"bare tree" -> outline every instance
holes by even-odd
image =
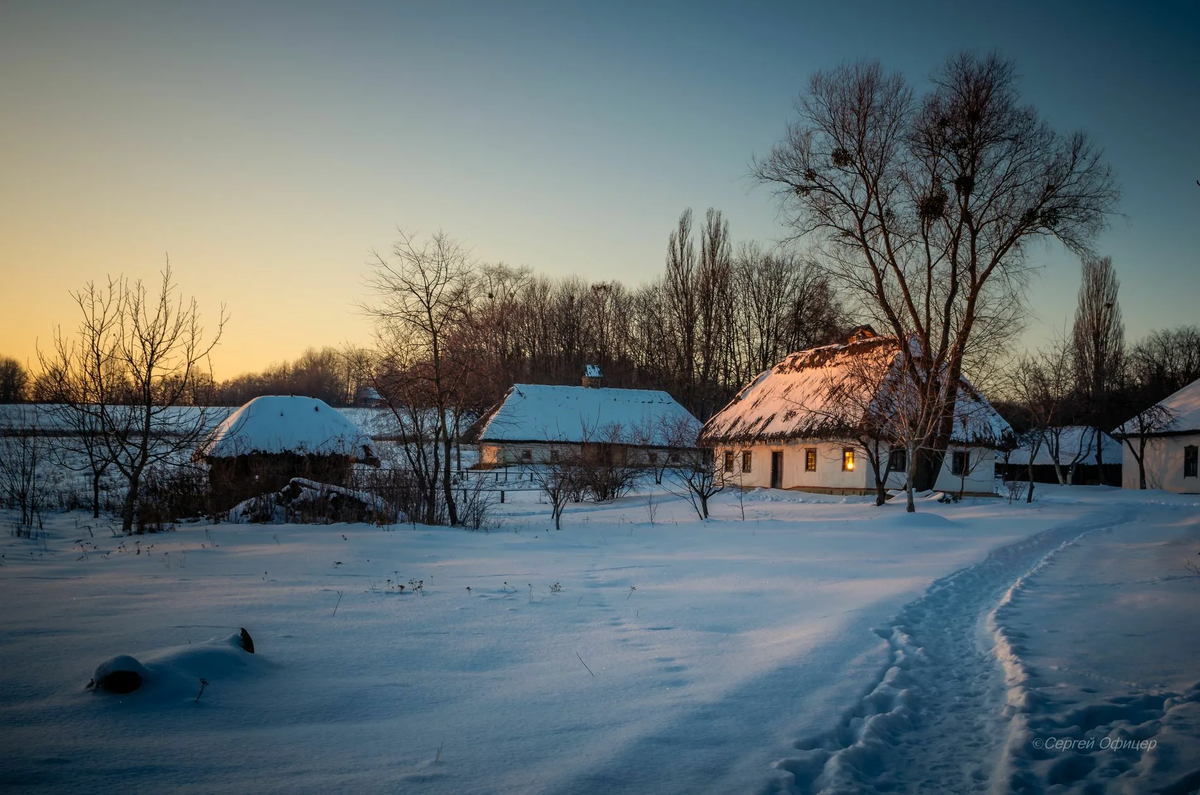
[[[1170,409],[1158,403],[1147,406],[1138,412],[1117,431],[1116,435],[1131,453],[1137,463],[1139,475],[1139,489],[1146,490],[1148,485],[1145,463],[1146,450],[1153,436],[1170,430],[1176,417]]]
[[[454,417],[461,406],[469,372],[468,364],[448,350],[452,335],[468,322],[475,271],[465,248],[440,230],[425,240],[401,231],[390,258],[374,254],[374,272],[368,280],[377,302],[363,309],[377,320],[386,353],[401,353],[401,366],[390,367],[394,379],[416,379],[415,390],[426,394],[436,422],[431,456],[432,470],[438,473],[435,487],[440,486],[450,525],[459,524],[451,471]],[[392,387],[400,387],[399,381],[393,381]]]
[[[56,374],[53,380],[68,417],[68,426],[85,436],[96,435],[103,444],[103,452],[88,451],[96,500],[99,475],[111,464],[125,480],[126,492],[122,513],[122,530],[131,533],[138,516],[140,485],[147,470],[161,464],[176,462],[182,454],[190,452],[210,429],[210,413],[202,407],[190,412],[177,411],[186,401],[221,336],[226,318],[223,307],[214,332],[207,340],[195,299],[186,300],[178,296],[169,262],[162,272],[157,294],[152,294],[141,280],[131,283],[123,278],[110,279],[105,289],[91,283],[72,295],[83,317],[74,340],[56,331],[54,352],[43,358],[45,369]]]
[[[815,74],[798,105],[799,119],[768,157],[753,164],[753,176],[774,188],[797,238],[809,240],[820,252],[822,266],[867,313],[902,340],[913,340],[909,367],[921,400],[938,419],[931,438],[923,441],[917,488],[930,488],[949,444],[960,374],[972,358],[989,355],[995,335],[1008,334],[1019,319],[1031,243],[1053,238],[1076,252],[1087,253],[1119,194],[1099,151],[1083,134],[1059,135],[1030,108],[1020,104],[1014,64],[996,57],[964,54],[951,58],[933,78],[934,88],[919,100],[900,74],[887,74],[878,63],[858,63]]]
[[[41,491],[41,467],[44,455],[42,440],[38,435],[39,421],[38,407],[34,406],[19,427],[0,428],[0,504],[18,507],[22,516],[16,530],[19,536],[30,537],[41,525],[41,513],[44,500]]]
[[[6,404],[22,402],[26,397],[26,393],[29,386],[29,378],[28,373],[18,360],[10,357],[0,357],[0,404]]]
[[[676,391],[685,407],[692,411],[696,408],[695,388],[696,340],[699,311],[695,248],[692,239],[692,212],[690,208],[681,213],[676,229],[670,232],[663,294],[666,326],[663,330],[673,338],[675,350],[675,365],[673,369],[677,379]]]
[[[673,459],[666,475],[669,491],[688,500],[702,520],[709,517],[708,501],[727,486],[724,470],[718,467],[712,448],[697,446],[698,429],[689,417],[680,417],[664,424],[669,448],[674,451]]]
[[[1110,257],[1092,258],[1083,259],[1082,276],[1073,328],[1074,361],[1077,383],[1085,395],[1092,426],[1095,430],[1094,439],[1097,464],[1102,465],[1102,432],[1109,424],[1109,397],[1116,390],[1123,365],[1125,341],[1121,311],[1118,301],[1119,283]]]
[[[1071,348],[1068,342],[1060,339],[1035,354],[1022,356],[1010,372],[1008,387],[1013,397],[1027,413],[1030,427],[1021,445],[1028,451],[1029,457],[1027,465],[1028,485],[1027,502],[1032,502],[1034,490],[1033,468],[1035,459],[1050,435],[1052,429],[1062,424],[1064,410],[1073,388],[1071,369]]]
[[[583,469],[580,456],[565,449],[551,456],[550,461],[530,466],[530,476],[550,502],[556,530],[561,530],[561,518],[566,505],[573,495],[579,494],[583,487]]]
[[[1200,326],[1192,325],[1163,330],[1153,331],[1135,345],[1127,358],[1127,377],[1135,383],[1142,394],[1136,398],[1141,401],[1157,402],[1200,378]]]

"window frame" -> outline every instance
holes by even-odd
[[[1184,448],[1184,461],[1183,478],[1195,478],[1200,476],[1200,448],[1196,445],[1186,445]]]
[[[854,448],[844,447],[842,450],[842,472],[852,472],[855,470],[856,464],[854,452]]]
[[[813,447],[805,448],[805,472],[817,472],[817,449]]]
[[[742,459],[741,461],[743,473],[752,473],[752,451],[746,450],[748,451],[742,451]]]
[[[734,466],[734,451],[730,450],[724,451],[723,466],[723,472],[732,474]]]
[[[896,472],[907,473],[907,449],[903,448],[893,448],[889,450],[888,466],[889,472]],[[899,466],[895,463],[899,460]]]
[[[950,471],[953,476],[962,477],[967,474],[968,457],[969,453],[967,451],[955,450],[951,450],[951,460]]]

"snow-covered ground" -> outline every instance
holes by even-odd
[[[1033,506],[990,499],[943,505],[924,500],[914,516],[892,505],[769,491],[720,495],[704,524],[682,500],[658,493],[653,524],[644,494],[604,505],[569,506],[559,532],[535,493],[510,494],[491,533],[425,527],[193,525],[155,536],[119,537],[79,513],[52,515],[45,540],[0,539],[0,787],[14,791],[505,792],[551,793],[905,791],[1190,791],[1200,785],[1200,579],[1182,565],[1200,550],[1200,501],[1193,497],[1076,487],[1044,489]],[[146,685],[128,696],[84,690],[97,665],[125,653],[145,666]],[[257,654],[247,655],[233,642],[240,626],[252,634]],[[1113,749],[1111,737],[1142,745]]]

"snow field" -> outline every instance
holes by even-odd
[[[767,792],[850,791],[993,780],[1008,728],[1002,713],[1008,690],[990,648],[987,619],[1009,588],[1061,544],[1129,509],[1143,519],[1179,515],[1176,505],[1127,508],[1099,498],[1088,504],[1050,498],[1026,507],[989,499],[952,505],[922,503],[916,516],[897,507],[787,493],[751,492],[742,506],[731,492],[714,501],[714,521],[699,523],[688,504],[665,495],[655,523],[649,524],[643,495],[600,506],[569,506],[557,533],[535,494],[512,495],[491,534],[425,527],[192,525],[159,536],[117,538],[77,514],[56,514],[45,542],[1,538],[0,738],[13,752],[0,759],[0,785],[18,791],[88,791],[252,789],[267,792]],[[118,654],[131,654],[162,678],[126,697],[83,690],[96,665]],[[206,660],[193,649],[220,646],[243,625],[255,639],[256,655]],[[998,625],[1020,633],[1015,616],[1001,613]],[[210,682],[198,703],[199,677]]]

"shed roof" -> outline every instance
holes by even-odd
[[[343,414],[319,399],[299,396],[262,396],[253,399],[235,411],[220,424],[197,449],[194,458],[228,458],[255,453],[269,454],[288,453],[323,455],[345,455],[354,460],[373,460],[375,456],[369,438]]]
[[[465,440],[476,443],[501,442],[550,442],[579,443],[587,441],[602,441],[645,446],[665,447],[682,442],[691,447],[701,424],[665,391],[517,384],[509,389],[502,401],[491,408],[466,432]]]
[[[1054,464],[1055,459],[1053,447],[1055,443],[1052,434],[1057,433],[1057,458],[1060,465],[1069,466],[1072,462],[1089,466],[1097,464],[1096,455],[1096,429],[1086,426],[1066,426],[1056,429],[1050,429],[1041,443],[1033,464],[1037,466]],[[1122,463],[1122,443],[1101,431],[1101,452],[1104,463],[1110,465]],[[1027,438],[1009,454],[1008,463],[1012,465],[1028,465],[1033,441]]]

